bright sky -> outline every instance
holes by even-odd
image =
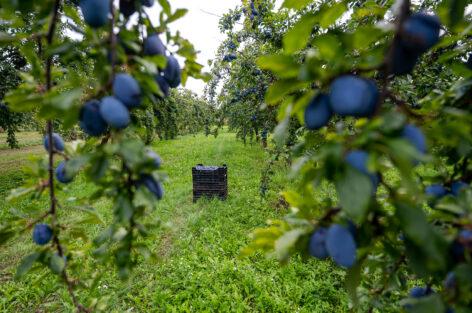
[[[225,39],[224,35],[220,33],[218,27],[219,17],[204,12],[209,12],[216,15],[221,16],[229,10],[241,4],[242,0],[171,0],[172,10],[179,8],[187,8],[189,11],[187,15],[170,25],[172,31],[180,30],[182,36],[190,40],[194,45],[197,51],[201,51],[198,55],[198,62],[206,66],[204,70],[209,71],[208,60],[213,59],[220,43]],[[202,81],[189,78],[185,87],[201,95],[203,94],[203,89],[206,84]],[[157,25],[158,21],[159,6],[156,4],[150,11],[150,15],[155,17],[154,25]]]

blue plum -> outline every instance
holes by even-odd
[[[177,60],[174,56],[170,55],[167,58],[167,64],[165,69],[164,70],[164,77],[167,81],[169,85],[171,88],[175,88],[179,86],[181,82],[181,71],[180,66]]]
[[[332,111],[330,106],[329,97],[325,94],[319,94],[311,100],[311,101],[308,105],[305,110],[304,118],[306,127],[311,130],[316,130],[321,128],[327,125],[329,121],[332,116]]]
[[[427,295],[427,289],[422,287],[416,286],[412,288],[409,293],[410,297],[415,298],[419,298],[423,297]]]
[[[329,255],[326,247],[326,243],[327,229],[322,227],[321,227],[314,232],[310,238],[309,243],[309,254],[319,259],[324,259],[328,257]]]
[[[66,161],[61,161],[57,167],[55,172],[57,180],[62,183],[67,184],[73,181],[73,176],[69,175],[66,170]]]
[[[403,138],[404,138],[420,152],[424,154],[424,153],[428,152],[427,151],[426,139],[421,130],[417,127],[411,124],[409,124],[404,127],[402,134]]]
[[[449,272],[446,277],[444,281],[444,287],[447,289],[452,291],[456,289],[457,285],[457,278],[454,272]]]
[[[108,21],[108,16],[110,12],[110,4],[109,0],[81,0],[79,3],[80,8],[84,17],[85,22],[90,26],[94,28],[98,28],[104,26]]]
[[[426,187],[425,191],[426,195],[436,198],[441,198],[447,195],[447,191],[445,187],[443,185],[439,184],[433,184],[431,185]]]
[[[330,226],[327,233],[326,240],[326,247],[329,254],[338,265],[348,268],[352,267],[356,261],[356,250],[357,248],[356,243],[350,231],[346,228],[337,224],[335,224]]]
[[[50,242],[53,236],[53,231],[51,227],[49,225],[45,224],[36,224],[33,230],[33,241],[38,245],[45,245]]]
[[[53,149],[60,152],[63,152],[65,148],[65,144],[62,138],[59,134],[55,133],[52,134],[53,144]],[[48,150],[49,152],[49,138],[48,134],[46,134],[43,141],[43,144],[47,152]]]
[[[407,74],[412,72],[419,59],[419,54],[410,51],[405,48],[401,43],[396,43],[393,48],[392,55],[390,56],[389,71],[391,74],[398,75],[402,75]]]
[[[353,150],[346,155],[345,159],[348,164],[362,173],[368,176],[370,179],[375,190],[379,183],[379,178],[377,173],[374,173],[368,170],[367,165],[368,167],[368,162],[369,156],[367,152],[360,150]]]
[[[154,4],[154,0],[141,0],[141,4],[144,6],[148,7],[152,7]]]
[[[158,34],[153,34],[149,36],[145,39],[144,46],[144,54],[147,55],[153,56],[154,55],[165,55],[166,48],[165,47]]]
[[[141,91],[140,87],[138,83],[130,74],[121,73],[116,75],[113,84],[113,92],[116,98],[122,102],[128,109],[138,107],[141,103]]]
[[[79,119],[79,124],[82,129],[86,133],[91,136],[100,136],[104,134],[107,130],[107,126],[106,122],[102,117],[100,113],[100,102],[97,100],[89,100],[81,109]]]
[[[223,61],[226,62],[230,62],[238,58],[237,57],[235,54],[227,54],[229,55],[225,55],[223,58]]]
[[[161,167],[162,161],[159,155],[153,151],[152,150],[148,150],[146,153],[147,157],[151,159],[153,162],[155,168],[158,169]]]
[[[228,44],[228,48],[232,50],[236,49],[237,48],[236,44],[232,41]]]
[[[379,92],[374,82],[370,80],[351,75],[345,75],[338,78],[331,84],[329,98],[332,109],[335,113],[341,116],[368,117],[374,113],[376,109],[379,97]]]
[[[110,126],[117,129],[124,129],[129,125],[130,121],[130,115],[128,110],[126,106],[121,102],[117,98],[108,96],[102,99],[100,107],[100,113],[102,117],[107,123]]]
[[[169,84],[169,83],[163,75],[159,74],[157,74],[155,78],[156,81],[161,91],[164,95],[164,98],[169,96],[170,94],[171,87]]]
[[[451,192],[454,196],[458,196],[462,190],[467,188],[468,186],[468,184],[462,181],[454,181],[451,185]]]
[[[120,0],[119,3],[119,8],[121,13],[127,18],[134,14],[137,11],[135,1],[133,0]]]
[[[472,250],[472,230],[468,229],[464,229],[462,230],[461,230],[458,236],[458,241],[463,247],[467,249]]]
[[[168,97],[170,93],[170,87],[167,81],[161,74],[157,74],[155,77],[155,79],[160,88],[160,89],[164,95],[164,97]]]
[[[401,42],[406,48],[417,53],[423,53],[436,44],[439,40],[439,36],[441,25],[438,17],[421,12],[413,14],[408,18],[404,22],[401,29]]]
[[[163,199],[164,191],[162,184],[158,181],[155,180],[153,176],[145,174],[146,175],[141,175],[140,181],[139,183],[144,186],[159,200]]]

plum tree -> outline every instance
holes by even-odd
[[[141,90],[138,83],[131,75],[125,73],[121,73],[116,75],[113,83],[113,92],[116,98],[119,100],[129,109],[138,107],[141,103]]]
[[[320,94],[313,98],[305,110],[304,117],[305,125],[308,129],[312,130],[316,130],[322,127],[327,125],[332,115],[332,112],[330,104],[328,95],[324,94]]]
[[[147,55],[153,56],[154,55],[165,55],[166,48],[162,41],[161,40],[158,34],[154,33],[156,34],[152,34],[145,39],[144,44],[144,54]]]
[[[348,229],[343,226],[336,224],[332,224],[329,228],[327,232],[326,239],[326,248],[329,254],[338,265],[348,268],[352,267],[356,261],[356,252],[357,248],[356,243],[351,233]]]
[[[33,230],[33,241],[38,245],[45,245],[51,241],[53,235],[53,231],[51,227],[49,225],[45,224],[36,224]]]
[[[64,141],[60,135],[56,133],[54,133],[52,134],[53,144],[53,149],[60,152],[63,152],[65,148],[65,144]],[[43,143],[44,147],[48,152],[49,148],[49,137],[47,134],[44,138]]]
[[[363,78],[351,75],[346,75],[338,78],[331,84],[330,89],[329,98],[333,112],[341,116],[367,117],[372,115],[376,109],[379,98],[378,90],[374,82]]]
[[[130,115],[128,110],[125,105],[116,98],[111,96],[107,96],[101,100],[100,110],[100,114],[110,127],[117,129],[124,129],[129,125],[130,121]]]
[[[167,64],[165,69],[164,70],[164,77],[167,81],[168,83],[171,88],[175,88],[179,86],[181,82],[181,71],[180,66],[177,60],[173,55],[169,55],[167,58]]]
[[[110,13],[110,4],[108,0],[80,0],[79,3],[85,22],[90,26],[94,28],[98,28],[103,26],[108,23],[108,16]]]
[[[100,136],[104,134],[107,130],[107,123],[102,117],[100,113],[100,102],[94,99],[85,103],[80,112],[79,121],[80,126],[84,132],[91,136]]]
[[[319,259],[323,259],[328,258],[329,254],[326,247],[326,239],[328,231],[329,230],[323,227],[322,227],[318,229],[311,235],[309,243],[309,254]]]

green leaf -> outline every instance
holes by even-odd
[[[15,39],[16,38],[4,32],[0,32],[0,46],[3,46],[11,44]]]
[[[326,28],[327,28],[333,24],[338,18],[342,16],[344,12],[348,9],[346,3],[342,1],[338,2],[331,5],[331,3],[327,4],[322,7],[317,15],[317,19],[318,19],[321,27]]]
[[[297,51],[306,47],[308,41],[312,33],[313,27],[316,22],[316,18],[314,14],[308,13],[300,18],[300,20],[284,35],[283,41],[284,49],[286,53],[293,53]]]
[[[277,239],[274,246],[275,250],[274,252],[277,259],[281,261],[286,261],[288,258],[291,250],[294,246],[300,237],[306,233],[306,229],[295,229],[287,232]]]
[[[171,23],[181,18],[187,14],[188,10],[186,9],[177,9],[173,15],[168,18],[167,23]]]
[[[281,80],[276,82],[269,87],[265,96],[266,102],[270,104],[274,104],[281,100],[285,96],[290,93],[301,89],[306,87],[307,83],[292,79],[293,80]]]
[[[15,279],[18,279],[25,275],[32,267],[34,263],[38,260],[41,255],[40,253],[36,252],[35,252],[23,258],[20,264],[17,269],[15,276]]]
[[[341,206],[354,221],[358,223],[362,223],[367,213],[370,201],[373,194],[373,186],[371,181],[368,176],[353,168],[348,166],[344,174],[336,180],[336,188],[339,198]]]
[[[9,229],[0,229],[0,246],[4,244],[15,235],[15,232]]]
[[[282,6],[283,7],[290,9],[294,9],[297,10],[301,9],[305,7],[313,1],[311,0],[285,0]]]
[[[313,40],[313,44],[318,50],[320,57],[324,59],[329,61],[343,58],[343,51],[340,40],[336,35],[330,34],[326,34],[324,35],[318,36]]]
[[[356,306],[358,305],[357,287],[360,285],[361,277],[361,271],[362,267],[360,263],[356,263],[352,268],[348,269],[345,280],[345,285],[349,295],[355,307]]]
[[[166,0],[158,0],[158,1],[164,12],[168,15],[172,14],[171,13],[171,8],[169,2]]]
[[[50,259],[49,266],[49,267],[54,273],[58,274],[62,273],[65,267],[66,263],[65,258],[63,257],[61,257],[57,254],[53,254]]]
[[[294,78],[298,76],[299,70],[299,64],[297,64],[292,56],[286,55],[279,54],[275,55],[267,55],[259,57],[257,61],[258,66],[262,69],[269,70],[273,72],[282,78]]]

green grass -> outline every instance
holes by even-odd
[[[313,259],[303,263],[299,257],[293,258],[289,264],[282,267],[276,262],[259,255],[246,260],[238,257],[240,249],[248,242],[248,234],[256,227],[264,225],[267,219],[283,216],[287,211],[276,209],[277,197],[273,191],[267,200],[259,199],[259,187],[260,173],[265,157],[263,150],[257,145],[244,145],[235,139],[234,134],[222,133],[218,138],[199,136],[186,136],[173,141],[157,142],[154,147],[164,160],[164,168],[170,179],[165,185],[166,192],[165,199],[160,202],[152,218],[159,218],[166,227],[160,228],[146,241],[160,257],[158,262],[145,262],[136,267],[133,276],[127,282],[120,281],[112,268],[102,268],[91,260],[80,264],[84,276],[97,265],[104,274],[99,283],[100,288],[80,290],[79,297],[84,302],[100,296],[108,298],[106,312],[348,312],[348,300],[343,288],[343,271],[328,262],[321,262]],[[14,281],[12,277],[15,267],[23,255],[34,249],[29,234],[16,240],[0,250],[0,312],[70,312],[72,308],[64,286],[57,287],[57,279],[46,270],[35,271],[20,281]],[[227,201],[205,200],[192,203],[191,167],[198,163],[217,165],[227,163],[229,170],[229,197]],[[4,198],[4,190],[14,187],[21,181],[17,163],[8,163],[7,158],[1,158],[0,168],[9,167],[7,178],[0,181],[0,197]],[[60,195],[61,199],[75,195],[88,195],[93,189],[79,177],[65,194]],[[274,178],[276,186],[291,184],[285,178],[285,168],[280,165]],[[94,204],[107,221],[110,217],[110,203],[104,201]],[[48,204],[43,201],[24,201],[17,204],[19,209],[30,207],[43,207]],[[74,212],[62,213],[60,218],[71,221],[80,213]],[[4,214],[10,206],[0,201],[0,211]],[[72,239],[72,245],[81,246],[81,239]],[[92,236],[100,230],[91,226],[89,232]],[[70,262],[82,262],[79,257]]]
[[[40,133],[36,132],[19,132],[15,134],[18,141],[18,145],[21,147],[26,147],[36,145],[40,145],[42,142],[42,136]],[[9,149],[7,141],[7,135],[4,131],[4,133],[0,133],[0,150],[2,150]]]

